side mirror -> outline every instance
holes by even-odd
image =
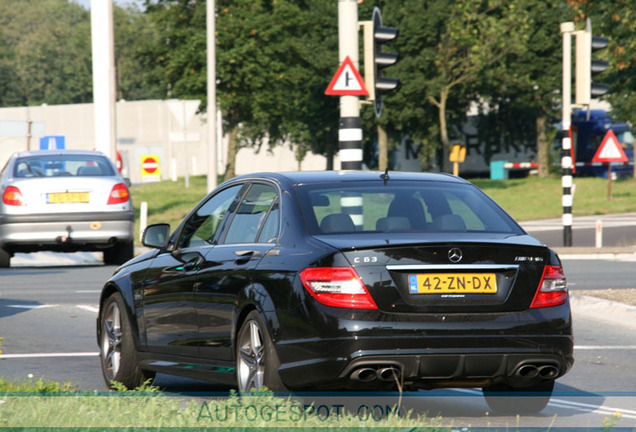
[[[162,249],[166,247],[169,238],[170,230],[170,224],[160,223],[162,224],[157,224],[149,225],[144,231],[142,238],[142,244],[147,247],[158,249]]]

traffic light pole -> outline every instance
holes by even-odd
[[[573,185],[571,148],[572,146],[570,135],[571,119],[571,85],[572,72],[571,61],[572,35],[574,32],[574,23],[571,22],[561,23],[561,29],[563,40],[563,80],[562,103],[562,155],[561,159],[562,173],[562,182],[563,194],[562,198],[563,214],[562,218],[563,224],[563,245],[566,247],[572,247],[572,206],[573,202],[572,189]]]
[[[362,143],[362,130],[361,126],[359,96],[340,96],[339,146],[339,153],[342,170],[361,170],[363,158]],[[342,64],[348,56],[359,71],[358,18],[358,0],[338,0],[339,55],[339,63]]]

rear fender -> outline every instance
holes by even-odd
[[[249,284],[241,293],[237,298],[237,306],[232,335],[232,345],[235,349],[238,333],[240,328],[243,324],[247,315],[253,310],[257,310],[264,318],[268,325],[268,329],[271,340],[275,341],[280,329],[280,324],[273,300],[266,288],[261,284]]]

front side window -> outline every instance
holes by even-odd
[[[178,248],[194,247],[212,245],[217,242],[217,235],[220,231],[221,225],[227,213],[242,187],[242,185],[235,185],[219,192],[209,199],[195,211],[185,223],[177,245]]]
[[[367,233],[400,232],[406,233],[429,232],[498,232],[519,234],[523,232],[516,222],[477,188],[471,185],[439,182],[413,181],[395,181],[386,185],[379,183],[342,183],[305,185],[296,187],[307,227],[313,235],[350,233]]]

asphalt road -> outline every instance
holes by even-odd
[[[101,376],[95,332],[98,296],[102,283],[112,274],[114,267],[90,265],[86,266],[20,267],[0,270],[0,336],[4,337],[3,354],[0,360],[0,375],[13,379],[26,379],[30,375],[63,382],[71,381],[85,390],[107,390]],[[636,427],[636,369],[632,366],[636,347],[636,331],[626,320],[612,320],[612,312],[600,310],[607,320],[589,316],[576,306],[573,313],[576,339],[574,368],[558,382],[550,405],[538,415],[523,417],[520,421],[513,417],[499,417],[488,413],[488,408],[478,389],[423,391],[405,395],[401,406],[431,416],[440,415],[454,426],[479,426],[502,427],[519,424],[525,427],[601,427],[605,418],[617,412],[623,413],[617,426]],[[575,295],[577,289],[593,285],[597,288],[621,288],[636,278],[636,265],[622,262],[565,260],[565,267]],[[159,375],[156,383],[170,392],[193,391],[217,391],[222,389],[212,384]],[[377,397],[345,396],[337,396],[338,404],[349,404],[353,409],[361,404],[378,402]],[[313,395],[309,398],[319,406],[333,404],[334,396]],[[391,401],[391,396],[383,395],[380,402],[384,406]],[[625,279],[616,278],[617,273],[625,273]],[[595,311],[604,306],[591,305]]]

